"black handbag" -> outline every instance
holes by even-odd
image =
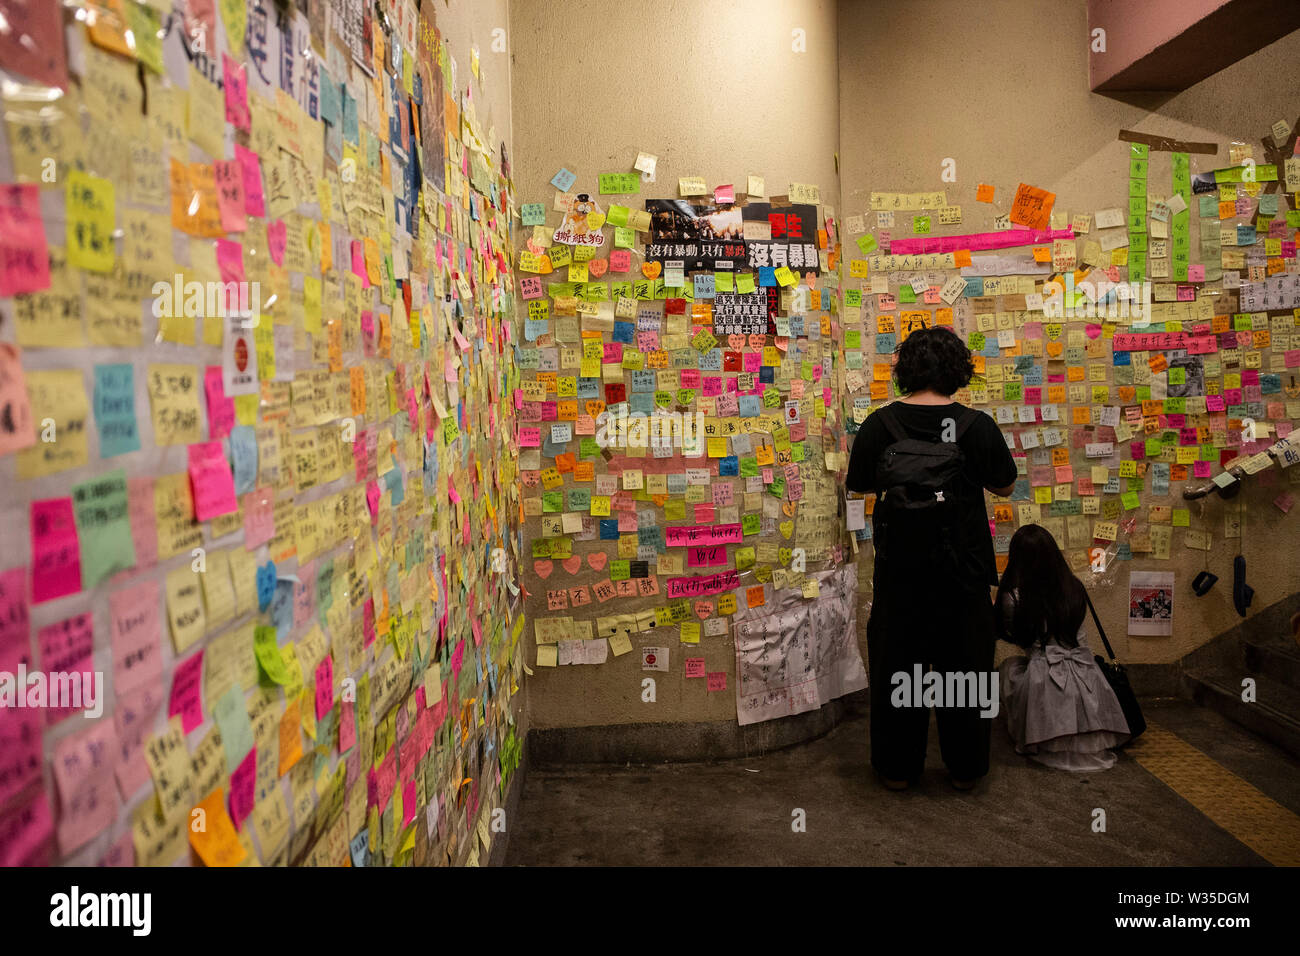
[[[1125,666],[1116,660],[1101,623],[1089,596],[1085,589],[1085,598],[1108,658],[1095,654],[1096,662],[1117,698],[1130,729],[1130,741],[1136,738],[1146,730],[1146,722],[1135,694],[1130,684]]]

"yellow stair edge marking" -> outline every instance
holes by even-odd
[[[1195,807],[1198,811],[1269,862],[1278,866],[1300,866],[1300,817],[1261,792],[1249,783],[1168,730],[1149,723],[1146,732],[1129,747],[1129,753],[1147,770]]]

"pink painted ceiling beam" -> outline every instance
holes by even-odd
[[[1095,92],[1175,92],[1183,90],[1300,28],[1300,3],[1295,0],[1088,0],[1090,57],[1090,89]]]

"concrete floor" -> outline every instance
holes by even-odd
[[[898,794],[884,790],[868,767],[867,720],[858,716],[815,741],[766,755],[709,764],[533,766],[528,774],[520,811],[512,822],[506,865],[766,865],[1094,865],[1255,866],[1268,864],[1125,754],[1113,769],[1095,775],[1052,771],[1014,753],[1000,718],[993,730],[992,773],[973,793],[958,793],[947,783],[932,724],[926,774],[919,786]],[[1147,718],[1173,732],[1296,814],[1300,812],[1300,762],[1211,711],[1183,701],[1146,702]],[[1106,810],[1107,833],[1092,833],[1094,807]],[[791,832],[794,809],[806,811],[806,833]]]

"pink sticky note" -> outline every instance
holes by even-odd
[[[37,500],[31,503],[32,602],[36,604],[81,591],[81,571],[79,545],[71,497]]]
[[[0,866],[6,867],[47,865],[49,855],[46,845],[55,831],[46,792],[39,788],[27,799],[6,812],[0,812]]]
[[[201,700],[201,689],[203,649],[177,665],[174,670],[168,709],[168,716],[182,715],[182,730],[187,734],[203,723],[203,712]]]
[[[47,289],[50,285],[49,255],[42,221],[38,184],[5,184],[0,186],[0,298]]]
[[[371,515],[372,525],[377,519],[378,507],[380,500],[382,494],[377,481],[373,480],[367,482],[366,493],[367,504]]]
[[[162,675],[160,593],[158,580],[146,580],[112,593],[109,598],[113,668],[113,687],[116,695],[128,694],[144,686],[157,683]]]
[[[318,721],[323,719],[333,706],[333,685],[332,658],[327,654],[316,669],[315,680],[316,713]]]
[[[233,475],[225,457],[220,440],[188,445],[189,470],[197,520],[202,521],[238,511],[238,503],[234,489]]]
[[[363,288],[367,288],[370,284],[365,262],[363,244],[357,240],[353,240],[351,246],[351,262],[352,272],[361,279]]]
[[[266,214],[258,154],[239,145],[235,145],[236,158],[242,167],[245,205],[245,212],[251,216],[262,217]]]
[[[339,749],[342,754],[356,745],[356,729],[354,703],[345,700],[341,704],[341,708],[339,728]]]
[[[111,720],[94,721],[87,729],[62,737],[55,745],[51,766],[60,800],[60,805],[66,807],[70,799],[89,784],[101,779],[111,782],[118,744],[116,730]]]
[[[217,191],[218,204],[223,229],[227,232],[244,232],[247,228],[245,188],[243,165],[237,160],[219,160],[214,163],[214,175]]]
[[[229,435],[235,423],[235,413],[233,399],[224,396],[223,371],[221,366],[206,366],[204,384],[207,401],[210,435],[212,439],[219,440]]]
[[[707,674],[707,692],[725,691],[727,684],[727,675],[725,671],[722,672],[711,672]]]
[[[136,571],[153,566],[157,560],[156,514],[154,492],[154,481],[151,477],[128,478],[128,502],[132,539],[137,559]]]
[[[416,781],[412,779],[405,783],[403,790],[403,827],[409,825],[414,819],[419,808],[418,803]]]
[[[225,119],[240,129],[247,131],[251,129],[251,116],[247,96],[247,79],[244,65],[222,52],[223,84],[225,95]]]
[[[0,344],[0,408],[5,410],[3,422],[0,426],[0,456],[35,444],[35,432],[30,411],[29,397],[21,361],[21,350],[16,345]]]
[[[75,713],[94,709],[104,688],[94,673],[93,658],[93,615],[88,612],[43,627],[38,635],[41,668],[48,675],[70,675],[58,682],[59,690],[55,690],[53,681],[47,683],[46,713],[48,723],[52,725]]]
[[[1198,265],[1188,265],[1188,281],[1195,282],[1201,282],[1205,281],[1205,267],[1202,263]]]
[[[282,220],[276,220],[268,224],[267,231],[268,251],[273,262],[278,266],[282,266],[287,245],[287,224]]]
[[[706,676],[705,658],[685,658],[685,678],[702,678]]]
[[[714,202],[720,204],[731,204],[735,202],[734,184],[726,184],[715,187],[715,191]]]
[[[256,762],[257,748],[253,746],[232,774],[229,801],[229,810],[232,821],[237,829],[241,828],[244,821],[251,813],[255,804]]]
[[[4,772],[0,772],[0,806],[5,805],[15,795],[40,778],[42,765],[42,734],[40,711],[24,707],[0,706],[0,752],[3,756]],[[30,651],[30,634],[26,593],[26,574],[24,568],[16,568],[0,573],[0,670],[11,675],[19,674],[19,665],[29,672],[34,669]]]
[[[242,497],[242,505],[244,517],[245,547],[251,550],[270,540],[274,535],[273,493],[268,489],[255,489]]]
[[[150,782],[150,771],[143,752],[144,740],[149,734],[162,705],[163,697],[161,681],[126,696],[117,696],[114,707],[114,723],[117,731],[120,748],[115,772],[120,792],[129,795],[134,794]]]

